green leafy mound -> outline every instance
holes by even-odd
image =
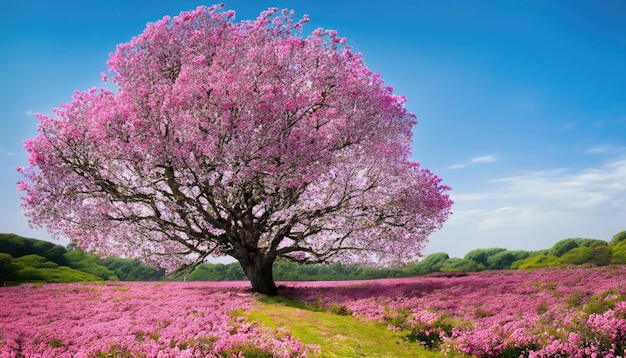
[[[31,254],[15,258],[8,254],[4,253],[0,253],[0,281],[7,282],[43,282],[52,283],[75,282],[85,282],[102,280],[100,278],[91,274],[65,266],[61,266],[43,257],[36,254]]]
[[[73,282],[83,282],[109,280],[136,281],[157,281],[162,279],[164,275],[163,270],[157,270],[141,265],[137,260],[118,258],[111,258],[103,260],[98,256],[86,252],[77,248],[71,244],[66,247],[45,241],[22,237],[14,234],[0,234],[0,284],[18,284],[22,282],[37,282],[50,283]]]

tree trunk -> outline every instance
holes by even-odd
[[[237,258],[244,272],[252,285],[252,291],[255,292],[270,296],[277,295],[277,288],[273,278],[273,267],[274,259],[272,258],[264,257],[257,254],[249,254],[242,258]]]

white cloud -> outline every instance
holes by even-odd
[[[508,249],[537,250],[551,247],[555,242],[568,237],[585,237],[609,240],[616,233],[626,229],[626,158],[609,161],[598,167],[579,170],[556,169],[530,172],[519,175],[490,180],[486,183],[487,189],[476,192],[451,193],[454,201],[453,214],[441,230],[432,235],[425,254],[442,251],[453,257],[461,257],[474,248],[503,247]]]
[[[471,159],[471,163],[490,163],[494,162],[498,160],[498,158],[495,154],[491,154],[489,155],[476,157]]]
[[[27,116],[32,117],[35,113],[35,111],[33,110],[29,110],[31,109],[27,110],[23,113]]]
[[[626,147],[622,146],[618,146],[607,144],[603,144],[605,145],[599,145],[588,149],[585,153],[588,154],[608,154],[613,155],[621,153],[626,152]]]
[[[493,180],[492,183],[503,185],[502,194],[508,193],[507,196],[518,200],[567,209],[571,207],[583,209],[590,208],[594,210],[605,209],[625,210],[621,206],[626,199],[626,159],[609,162],[599,168],[590,168],[577,173],[572,173],[563,169],[535,172],[518,176]]]
[[[462,202],[479,201],[483,201],[488,200],[499,197],[498,194],[494,193],[484,192],[467,194],[459,193],[455,193],[454,190],[450,193],[450,196],[454,202]]]
[[[7,157],[11,157],[16,155],[16,153],[11,151],[6,150],[2,148],[0,148],[0,154]]]
[[[452,170],[464,168],[474,164],[487,163],[491,163],[496,161],[499,159],[497,155],[493,154],[488,155],[475,157],[470,159],[469,162],[465,163],[457,164],[446,167],[446,169],[450,169]]]

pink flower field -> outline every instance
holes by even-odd
[[[359,282],[315,283],[294,283],[281,293],[310,304],[326,306],[337,312],[348,312],[355,316],[388,323],[390,329],[405,329],[410,331],[409,339],[435,350],[468,354],[481,357],[623,357],[626,346],[626,266],[609,267],[578,267],[504,271],[485,271],[459,277],[426,277]]]
[[[316,347],[303,346],[286,332],[253,327],[242,317],[231,313],[246,310],[257,304],[253,295],[245,292],[250,285],[244,282],[216,283],[128,283],[109,282],[102,284],[62,284],[28,285],[0,288],[0,357],[225,357],[256,355],[279,357],[294,357],[303,356]]]
[[[389,329],[407,331],[407,339],[436,351],[462,353],[482,357],[623,357],[626,344],[626,266],[607,267],[577,267],[506,271],[486,271],[458,277],[426,277],[365,281],[333,282],[281,282],[280,294],[340,314],[350,314],[360,319],[380,321],[388,325]],[[0,288],[0,357],[114,357],[232,357],[242,356],[295,357],[313,355],[320,347],[303,344],[284,329],[270,329],[246,320],[242,313],[260,304],[248,290],[250,286],[248,282],[153,283],[105,282],[107,283],[26,285]]]

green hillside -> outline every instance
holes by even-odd
[[[49,283],[72,282],[84,282],[101,280],[100,278],[82,271],[71,268],[67,266],[61,266],[56,263],[36,254],[30,254],[15,258],[6,253],[0,253],[0,282],[45,282]]]
[[[103,260],[98,256],[83,251],[72,245],[66,247],[45,241],[22,237],[14,234],[0,234],[0,284],[17,284],[23,282],[43,282],[47,283],[96,281],[109,280],[136,281],[157,281],[162,279],[165,272],[141,265],[137,260],[118,258],[111,258]]]

